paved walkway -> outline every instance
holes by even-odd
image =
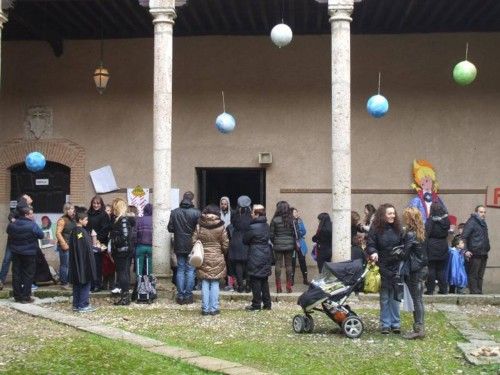
[[[477,328],[472,326],[469,322],[470,317],[466,316],[464,312],[457,305],[439,304],[434,304],[434,307],[445,315],[450,324],[456,328],[469,342],[467,343],[458,343],[457,345],[463,353],[467,361],[475,365],[494,364],[500,364],[500,356],[488,356],[478,355],[478,353],[485,352],[485,348],[487,350],[496,349],[497,354],[500,344],[493,340],[491,336]]]
[[[117,328],[111,327],[91,321],[75,314],[67,314],[42,307],[39,303],[48,302],[54,302],[53,298],[48,301],[38,300],[36,304],[22,304],[7,300],[0,300],[0,306],[8,307],[30,315],[58,322],[77,329],[83,331],[91,333],[114,340],[121,340],[140,347],[144,350],[164,356],[182,361],[199,368],[224,374],[233,375],[261,375],[268,374],[258,370],[241,364],[203,355],[197,352],[167,345],[160,341],[136,334]]]

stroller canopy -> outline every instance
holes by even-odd
[[[357,259],[355,260],[335,263],[331,262],[325,262],[323,268],[323,272],[327,271],[332,273],[336,278],[344,284],[348,286],[353,285],[359,278],[363,272],[363,265],[361,259]]]

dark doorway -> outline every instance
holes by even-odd
[[[48,161],[44,169],[39,172],[32,172],[27,169],[24,163],[18,164],[10,168],[11,172],[11,200],[16,200],[21,194],[28,194],[33,198],[34,213],[58,213],[62,212],[63,206],[66,201],[66,196],[70,194],[70,177],[71,169],[63,164]]]
[[[250,197],[253,203],[266,204],[266,171],[262,168],[197,168],[199,195],[198,201],[200,209],[211,203],[219,205],[219,201],[222,196],[228,196],[231,202],[232,208],[236,207],[237,198],[242,195],[246,195]]]

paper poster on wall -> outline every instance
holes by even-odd
[[[96,193],[105,193],[113,191],[118,190],[118,186],[117,186],[115,178],[112,171],[111,166],[108,165],[98,169],[91,171],[90,174]]]
[[[145,206],[149,203],[149,199],[150,194],[149,192],[149,188],[143,188],[139,185],[134,188],[127,188],[127,198],[128,204],[137,207],[138,211],[138,216],[143,216],[143,210]]]
[[[179,189],[177,188],[171,188],[171,193],[170,198],[171,208],[172,210],[179,207],[180,201],[179,193]]]

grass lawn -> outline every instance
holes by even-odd
[[[497,342],[500,342],[500,317],[497,315],[481,315],[479,316],[471,316],[471,320],[470,318],[469,321],[473,326],[484,331],[489,334],[492,335]]]
[[[211,374],[211,373],[168,358],[144,351],[132,345],[103,338],[76,330],[44,319],[36,318],[11,310],[0,308],[0,373],[25,375],[30,374]]]
[[[382,336],[378,331],[378,310],[373,308],[355,309],[365,322],[365,332],[360,339],[352,340],[340,335],[336,326],[324,315],[315,314],[315,329],[313,334],[295,334],[291,327],[291,318],[301,310],[292,304],[275,304],[272,311],[248,312],[242,310],[244,304],[226,303],[220,316],[201,317],[199,306],[179,307],[173,304],[163,303],[149,306],[136,306],[116,308],[104,304],[96,313],[94,318],[105,323],[160,340],[170,344],[198,351],[203,354],[241,363],[263,370],[283,374],[494,374],[500,373],[500,367],[489,366],[475,367],[466,363],[456,346],[463,339],[455,329],[445,321],[444,315],[438,312],[428,312],[426,319],[427,339],[418,341],[407,341],[396,335]],[[411,327],[411,315],[403,312],[403,328]]]

